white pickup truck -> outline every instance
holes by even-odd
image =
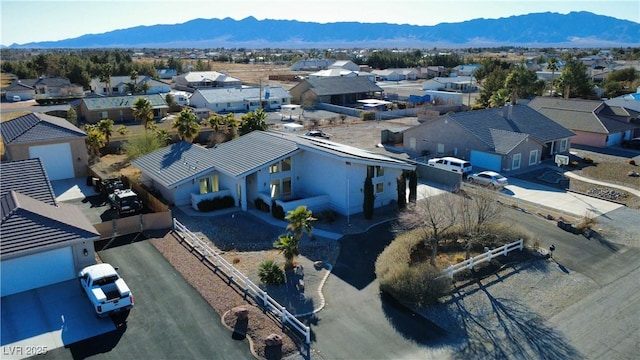
[[[102,317],[123,311],[127,311],[133,307],[134,301],[133,295],[123,279],[119,275],[114,267],[109,264],[102,263],[86,267],[79,272],[79,277],[81,285],[93,305],[96,312],[97,316]]]

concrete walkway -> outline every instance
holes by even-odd
[[[582,176],[574,173],[570,171],[567,171],[562,174],[568,177],[576,179],[581,181],[613,188],[619,189],[630,193],[640,198],[640,189],[635,189],[627,186],[619,185],[601,181],[588,178]]]

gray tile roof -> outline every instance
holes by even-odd
[[[502,130],[505,136],[510,133],[517,133],[529,135],[533,139],[543,144],[550,141],[571,137],[576,135],[566,128],[558,124],[546,116],[525,105],[513,105],[512,108],[511,117],[507,118],[504,114],[504,108],[493,108],[463,112],[445,115],[476,136],[482,141],[488,145],[494,148],[498,145],[503,148],[508,148],[513,143],[518,141],[518,137],[512,134],[513,139],[508,140],[504,140],[504,143],[496,143],[495,132],[492,135],[492,130]]]
[[[183,142],[172,145],[140,158],[132,160],[132,164],[167,187],[172,187],[190,179],[194,176],[213,170],[217,170],[230,176],[241,177],[246,175],[265,165],[303,150],[319,152],[331,156],[367,163],[384,163],[388,166],[393,166],[405,169],[413,169],[413,166],[401,160],[349,146],[336,143],[327,140],[273,131],[254,131],[238,138],[209,149]]]
[[[257,100],[266,98],[265,88],[255,87],[225,87],[221,88],[212,88],[195,90],[201,93],[202,95],[208,103],[218,103],[235,102],[247,100]],[[291,95],[283,88],[278,86],[277,87],[271,86],[269,89],[269,99],[290,99]]]
[[[0,197],[6,196],[10,191],[14,190],[49,205],[56,206],[55,195],[43,165],[40,158],[5,162],[0,162]]]
[[[209,150],[216,160],[218,169],[234,177],[240,177],[259,167],[276,160],[290,155],[299,150],[296,142],[282,137],[272,136],[268,132],[254,131],[231,141],[221,144],[216,147]]]
[[[31,113],[2,123],[0,127],[0,132],[5,144],[28,143],[46,141],[61,140],[80,137],[86,137],[86,133],[76,127],[65,119],[41,113]]]
[[[0,199],[0,208],[2,221],[0,227],[1,236],[0,241],[0,257],[18,255],[22,252],[40,248],[47,248],[60,246],[89,239],[93,240],[100,235],[82,213],[80,209],[74,205],[66,204],[61,204],[54,206],[47,204],[15,191],[11,191]]]
[[[640,127],[636,124],[631,124],[615,119],[616,116],[622,116],[627,111],[616,107],[612,108],[604,102],[595,100],[569,99],[565,99],[538,97],[528,103],[528,106],[543,114],[563,126],[572,130],[603,134],[616,133]]]
[[[490,139],[491,141],[490,146],[496,153],[501,154],[509,154],[515,147],[528,138],[528,135],[526,134],[503,130],[495,129],[490,129]]]
[[[82,100],[85,104],[88,110],[92,111],[112,109],[131,108],[136,100],[141,97],[148,99],[151,103],[154,109],[161,108],[166,108],[168,107],[163,96],[159,94],[150,94],[148,95],[137,95],[115,96],[103,97],[85,98]]]
[[[310,85],[310,89],[318,96],[364,93],[375,92],[381,92],[384,90],[371,81],[366,77],[325,77],[321,78],[311,78],[304,80]]]
[[[166,147],[152,153],[131,161],[132,164],[140,169],[144,169],[147,174],[166,187],[170,188],[196,175],[208,172],[212,170],[216,163],[214,157],[211,156],[209,151],[204,147],[186,142],[179,142]]]

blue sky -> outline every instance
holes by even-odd
[[[237,20],[252,16],[258,19],[283,19],[324,23],[344,21],[375,22],[421,25],[434,25],[446,22],[458,22],[479,18],[497,18],[524,14],[550,11],[565,14],[572,11],[586,11],[640,23],[640,0],[634,0],[383,0],[236,0],[82,0],[0,0],[0,44],[5,45],[42,41],[53,41],[142,25],[171,24],[181,23],[198,18],[221,18],[230,17]]]

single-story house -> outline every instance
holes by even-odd
[[[352,105],[356,105],[358,100],[373,98],[379,98],[384,90],[366,77],[357,76],[359,77],[334,77],[312,78],[306,79],[297,84],[288,91],[292,97],[292,102],[299,104],[303,104],[307,102],[316,103],[326,103],[343,106]]]
[[[530,101],[527,105],[576,134],[571,143],[603,148],[618,145],[624,141],[640,135],[639,112],[622,106],[610,105],[603,101],[596,100],[566,99],[551,97],[537,97]]]
[[[334,62],[327,68],[330,69],[339,69],[348,70],[356,72],[360,72],[360,66],[349,60],[338,60]]]
[[[422,84],[422,89],[427,90],[450,91],[467,93],[469,92],[473,92],[477,90],[477,81],[471,76],[452,76],[450,77],[438,77],[424,81]]]
[[[91,91],[96,94],[107,96],[115,96],[131,94],[131,85],[133,82],[130,76],[111,76],[110,81],[111,91],[108,91],[106,83],[100,81],[99,78],[92,78],[90,85]],[[147,76],[141,76],[136,79],[136,87],[138,88],[143,84],[149,88],[143,93],[147,95],[152,94],[165,94],[171,92],[171,85],[162,81],[157,80]]]
[[[453,156],[470,161],[474,167],[503,172],[533,168],[543,160],[557,154],[568,153],[570,146],[570,140],[574,133],[526,105],[507,105],[502,108],[493,108],[448,114],[432,119],[405,131],[403,141],[404,150],[413,154],[434,157]]]
[[[301,205],[305,205],[314,212],[330,209],[344,215],[362,212],[364,195],[363,189],[366,176],[372,177],[375,193],[375,208],[397,201],[397,188],[396,179],[403,171],[416,169],[414,165],[401,160],[323,139],[290,133],[271,131],[254,131],[236,139],[208,149],[198,145],[185,142],[179,142],[132,161],[133,165],[141,170],[141,181],[160,192],[165,199],[176,206],[190,205],[195,208],[203,200],[227,196],[232,197],[235,205],[245,211],[253,207],[258,198],[270,205],[274,202],[282,206],[285,212]]]
[[[291,67],[291,71],[316,71],[329,68],[328,67],[335,61],[323,59],[308,59],[304,60],[300,60],[294,63]]]
[[[30,113],[2,123],[0,130],[5,151],[4,158],[8,160],[20,160],[40,158],[50,180],[55,180],[79,177],[84,177],[88,175],[88,154],[85,142],[86,133],[69,122],[65,119],[41,113]]]
[[[266,110],[274,110],[291,103],[291,96],[283,87],[277,86],[253,86],[249,87],[245,86],[239,87],[212,88],[202,89],[197,89],[189,99],[190,106],[198,108],[206,108],[218,113],[235,112],[244,112],[253,111],[262,108]]]
[[[230,76],[225,74],[214,71],[190,71],[190,72],[176,76],[173,81],[177,90],[193,91],[196,89],[226,87],[236,87],[242,85],[242,80]]]
[[[159,94],[153,94],[149,95],[130,95],[102,97],[88,97],[83,99],[77,106],[76,111],[79,119],[88,123],[94,124],[104,119],[110,119],[117,123],[136,121],[133,115],[133,105],[138,98],[145,98],[150,101],[152,105],[154,118],[159,119],[166,116],[169,108],[165,100],[165,97]]]
[[[384,81],[393,81],[412,80],[416,80],[419,75],[419,70],[412,68],[388,68],[390,69],[376,70],[372,70],[371,73],[375,76],[377,80]]]
[[[43,99],[56,98],[71,98],[84,96],[84,91],[81,85],[72,84],[69,79],[54,77],[50,78],[43,77],[36,79],[26,79],[14,80],[11,85],[5,88],[5,99],[12,100],[14,96],[19,96],[21,100]]]
[[[0,204],[1,218],[0,231],[2,235],[0,239],[0,295],[6,296],[69,280],[75,279],[78,271],[84,267],[95,263],[94,241],[98,240],[100,235],[76,205],[57,203],[45,169],[39,158],[0,163]]]
[[[336,68],[332,69],[319,70],[308,75],[309,78],[332,77],[355,77],[359,76],[359,71],[354,71],[345,69]],[[371,76],[371,73],[365,74]]]
[[[459,76],[472,76],[475,72],[480,66],[481,65],[475,64],[466,64],[462,65],[459,65],[455,67],[451,70]]]
[[[178,75],[177,70],[175,69],[156,69],[157,72],[160,79],[171,79],[176,76]]]

